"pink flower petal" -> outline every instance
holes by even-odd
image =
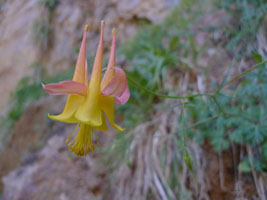
[[[130,96],[130,94],[127,83],[127,78],[125,73],[121,68],[115,67],[115,72],[113,78],[101,92],[103,95],[107,96],[111,96],[115,97],[115,102],[121,104],[125,104],[128,100]]]
[[[86,85],[79,82],[73,81],[61,81],[63,82],[47,84],[46,85],[42,84],[44,91],[52,95],[63,95],[67,94],[80,95],[85,96],[87,93],[87,87]]]
[[[120,97],[115,97],[115,102],[119,104],[125,104],[128,100],[130,96],[130,92],[129,91],[128,86],[127,86],[123,93]]]
[[[116,30],[115,27],[112,31],[112,34],[113,36],[111,50],[108,64],[107,69],[107,70],[104,75],[101,83],[101,89],[105,88],[110,81],[111,81],[113,77],[115,72],[115,68],[113,67],[115,67],[116,57]]]

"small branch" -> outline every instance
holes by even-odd
[[[246,145],[246,150],[247,148],[249,161],[251,168],[253,177],[256,189],[260,199],[262,200],[266,200],[265,193],[264,191],[261,191],[261,189],[257,175],[253,162],[253,155],[252,150],[250,146],[251,145]]]
[[[219,103],[216,97],[216,95],[215,93],[212,97],[216,105],[221,113],[225,114],[224,110],[223,109]]]
[[[224,87],[230,84],[241,77],[257,68],[263,66],[266,62],[267,64],[267,61],[263,61],[263,62],[257,64],[249,68],[243,72],[235,76],[230,80],[227,82],[221,87],[217,89],[214,93],[216,94],[220,92]]]
[[[223,162],[222,151],[220,151],[219,154],[219,176],[220,188],[224,191],[226,191],[226,188],[224,182],[224,171],[223,166],[224,166]]]
[[[186,134],[185,129],[184,116],[185,104],[183,100],[182,105],[182,126],[183,136],[184,142],[183,140],[184,144],[184,148],[186,148]]]
[[[206,119],[202,120],[191,125],[190,128],[192,128],[198,126],[202,124],[205,124],[206,122],[214,120],[218,118],[219,116],[220,115],[216,115],[211,117],[210,117]]]
[[[213,97],[212,97],[220,112],[224,115],[226,115],[234,117],[239,117],[248,121],[255,124],[258,124],[258,121],[256,121],[250,118],[239,114],[233,113],[225,112],[217,100],[216,95],[215,93]]]
[[[222,87],[218,88],[215,92],[211,93],[200,93],[191,95],[183,96],[170,96],[162,94],[157,93],[151,90],[150,90],[136,82],[135,80],[131,78],[128,72],[126,72],[128,81],[134,84],[136,87],[145,91],[156,96],[163,97],[161,98],[178,99],[186,99],[198,97],[205,96],[214,96],[218,93],[227,85],[228,85],[242,76],[250,72],[266,63],[267,63],[267,61],[263,61],[263,62],[257,64],[248,69],[241,73],[235,76],[230,80],[223,85]]]
[[[203,93],[195,94],[184,96],[171,96],[157,93],[151,90],[150,90],[143,86],[138,83],[128,75],[127,76],[128,81],[135,85],[136,87],[145,91],[153,95],[164,98],[175,99],[184,99],[184,100],[186,99],[198,97],[203,96],[210,96],[213,94],[207,93]]]
[[[257,64],[253,66],[241,73],[235,76],[230,80],[216,90],[212,93],[201,93],[184,96],[172,96],[161,94],[158,93],[148,89],[145,87],[136,82],[136,81],[129,76],[129,73],[126,72],[128,81],[130,82],[138,88],[143,90],[153,95],[164,98],[175,99],[187,100],[188,99],[197,97],[206,96],[212,97],[219,110],[223,115],[227,115],[235,117],[239,117],[251,122],[255,124],[258,124],[258,122],[252,119],[242,115],[238,114],[225,112],[219,103],[216,97],[217,94],[226,86],[230,84],[241,77],[242,76],[250,72],[259,67],[263,66],[267,61],[263,61],[263,62]],[[207,121],[201,121],[192,125],[192,127],[194,127],[206,122]],[[207,120],[212,120],[217,118],[220,115],[215,115],[217,116],[212,117],[209,119]],[[183,102],[182,120],[184,120],[183,116],[184,108],[184,104]],[[183,125],[183,134],[184,132],[184,123]],[[185,136],[184,134],[184,138],[185,140]]]

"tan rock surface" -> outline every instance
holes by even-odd
[[[114,26],[118,28],[118,34],[119,42],[124,41],[135,34],[138,26],[139,19],[146,19],[152,22],[159,22],[174,5],[177,5],[179,0],[149,0],[145,1],[137,0],[125,0],[121,1],[113,0],[84,1],[82,0],[74,1],[68,0],[60,1],[51,15],[52,19],[48,19],[50,11],[46,8],[37,0],[8,0],[2,6],[0,13],[0,94],[2,98],[0,100],[0,109],[2,110],[9,97],[10,92],[13,91],[18,81],[24,76],[32,74],[34,70],[34,65],[43,66],[49,74],[55,74],[73,66],[78,52],[74,51],[79,48],[79,44],[81,39],[83,26],[88,23],[92,28],[88,35],[88,51],[89,55],[94,55],[99,31],[99,23],[102,19],[106,20],[105,42],[108,44],[104,46],[109,49],[109,43],[111,39],[111,30]],[[35,32],[34,25],[41,22],[45,22],[48,24],[41,24],[51,29],[44,48],[40,48],[38,37],[47,37]]]
[[[102,180],[101,176],[101,166],[97,165],[97,167],[93,157],[89,156],[83,158],[79,158],[71,154],[68,149],[65,141],[70,129],[62,129],[64,132],[59,133],[51,138],[43,150],[39,153],[32,155],[32,159],[33,163],[29,162],[18,168],[3,179],[5,186],[4,195],[4,199],[13,200],[21,200],[36,199],[40,200],[69,199],[69,200],[76,199],[82,200],[93,199],[100,199],[100,195],[99,191]],[[97,168],[98,172],[95,171]]]
[[[0,184],[0,190],[3,195],[3,200],[54,200],[67,199],[71,200],[76,199],[80,200],[95,199],[102,199],[105,190],[107,186],[106,168],[98,160],[97,154],[91,155],[87,155],[86,157],[80,158],[69,151],[68,147],[65,143],[66,139],[70,134],[76,125],[68,124],[52,121],[47,118],[47,112],[59,113],[63,108],[65,102],[65,98],[54,96],[47,96],[37,101],[23,114],[13,130],[12,137],[8,143],[4,151],[0,152],[0,179],[4,185],[4,189]],[[116,132],[111,130],[107,133],[99,134],[98,138],[101,146],[105,146],[110,143]]]
[[[83,26],[89,23],[90,29],[88,36],[88,55],[95,55],[99,34],[99,23],[103,18],[106,22],[105,33],[105,51],[110,50],[111,30],[115,26],[118,30],[118,42],[120,43],[127,40],[134,35],[139,25],[139,19],[146,19],[156,23],[170,7],[157,4],[161,9],[152,6],[153,11],[149,11],[149,4],[138,1],[133,5],[125,0],[122,2],[105,0],[101,1],[61,0],[53,12],[51,21],[47,20],[49,14],[47,9],[36,0],[7,0],[0,10],[0,96],[0,114],[2,114],[9,98],[9,94],[14,90],[19,80],[25,76],[32,76],[35,72],[36,67],[41,67],[52,76],[74,66],[82,35]],[[99,181],[103,180],[98,177],[103,175],[103,169],[96,167],[100,175],[94,176],[93,169],[89,169],[88,159],[77,160],[71,156],[64,142],[72,127],[65,128],[58,122],[58,129],[53,129],[46,120],[46,114],[51,111],[59,112],[65,101],[58,100],[56,105],[54,97],[49,99],[45,98],[31,105],[20,118],[11,132],[11,140],[6,144],[6,148],[0,153],[0,178],[5,176],[4,181],[4,199],[10,200],[15,199],[97,199],[100,192]],[[42,46],[34,27],[36,23],[44,20],[51,29],[51,33],[46,44]],[[52,134],[56,133],[62,135],[52,137],[42,151],[36,154],[31,152],[46,144],[46,135],[48,129],[52,130]],[[56,186],[51,191],[51,184]],[[0,192],[2,187],[0,184]]]
[[[32,70],[30,67],[35,61],[38,56],[38,52],[32,40],[31,33],[31,29],[34,20],[39,16],[38,7],[35,0],[22,0],[20,1],[8,1],[4,8],[3,7],[0,23],[0,96],[1,94],[0,103],[0,111],[2,108],[4,103],[8,101],[9,94],[15,87],[19,79],[26,75],[32,74]]]

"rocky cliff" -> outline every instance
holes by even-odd
[[[159,23],[174,5],[178,5],[178,0],[149,0],[145,1],[139,0],[79,0],[75,1],[69,0],[5,0],[0,2],[0,110],[2,116],[7,112],[10,95],[15,89],[20,79],[26,76],[32,77],[41,75],[37,71],[50,75],[54,75],[73,67],[77,56],[77,49],[81,41],[83,26],[89,23],[90,29],[88,36],[88,55],[95,55],[96,45],[99,32],[99,23],[103,18],[106,22],[105,41],[108,47],[111,40],[111,29],[115,26],[118,30],[118,42],[122,43],[132,37],[136,32],[142,20],[153,23]],[[55,110],[60,110],[64,103],[63,99],[58,99],[57,104],[51,104],[51,98],[44,98],[29,107],[16,123],[13,129],[9,131],[10,138],[0,155],[0,177],[5,185],[4,194],[4,199],[12,200],[27,199],[79,199],[98,198],[103,196],[101,182],[106,181],[104,170],[94,165],[94,157],[81,160],[72,157],[65,148],[64,139],[69,132],[69,128],[59,125],[54,126],[52,122],[47,122],[46,116],[49,106],[55,106]],[[44,150],[38,150],[48,142]],[[57,135],[49,139],[53,134]],[[50,190],[52,184],[54,189]],[[1,185],[0,191],[4,189]],[[75,190],[77,192],[69,192]],[[31,156],[28,156],[29,151]]]

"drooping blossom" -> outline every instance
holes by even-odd
[[[125,104],[128,100],[130,96],[125,72],[115,64],[116,33],[116,29],[111,30],[113,36],[111,50],[107,69],[102,79],[103,44],[104,22],[102,20],[100,38],[92,71],[90,81],[88,81],[88,69],[86,57],[86,35],[88,30],[88,26],[85,27],[83,38],[75,70],[72,81],[65,81],[43,85],[43,89],[48,93],[54,95],[68,95],[65,107],[62,113],[58,115],[48,115],[51,119],[68,123],[77,123],[76,127],[66,141],[71,151],[80,156],[84,156],[89,152],[94,150],[96,141],[97,139],[95,130],[106,131],[108,128],[106,122],[106,117],[115,130],[122,131],[123,129],[114,122],[114,102],[121,104]],[[75,138],[71,140],[72,136]]]

